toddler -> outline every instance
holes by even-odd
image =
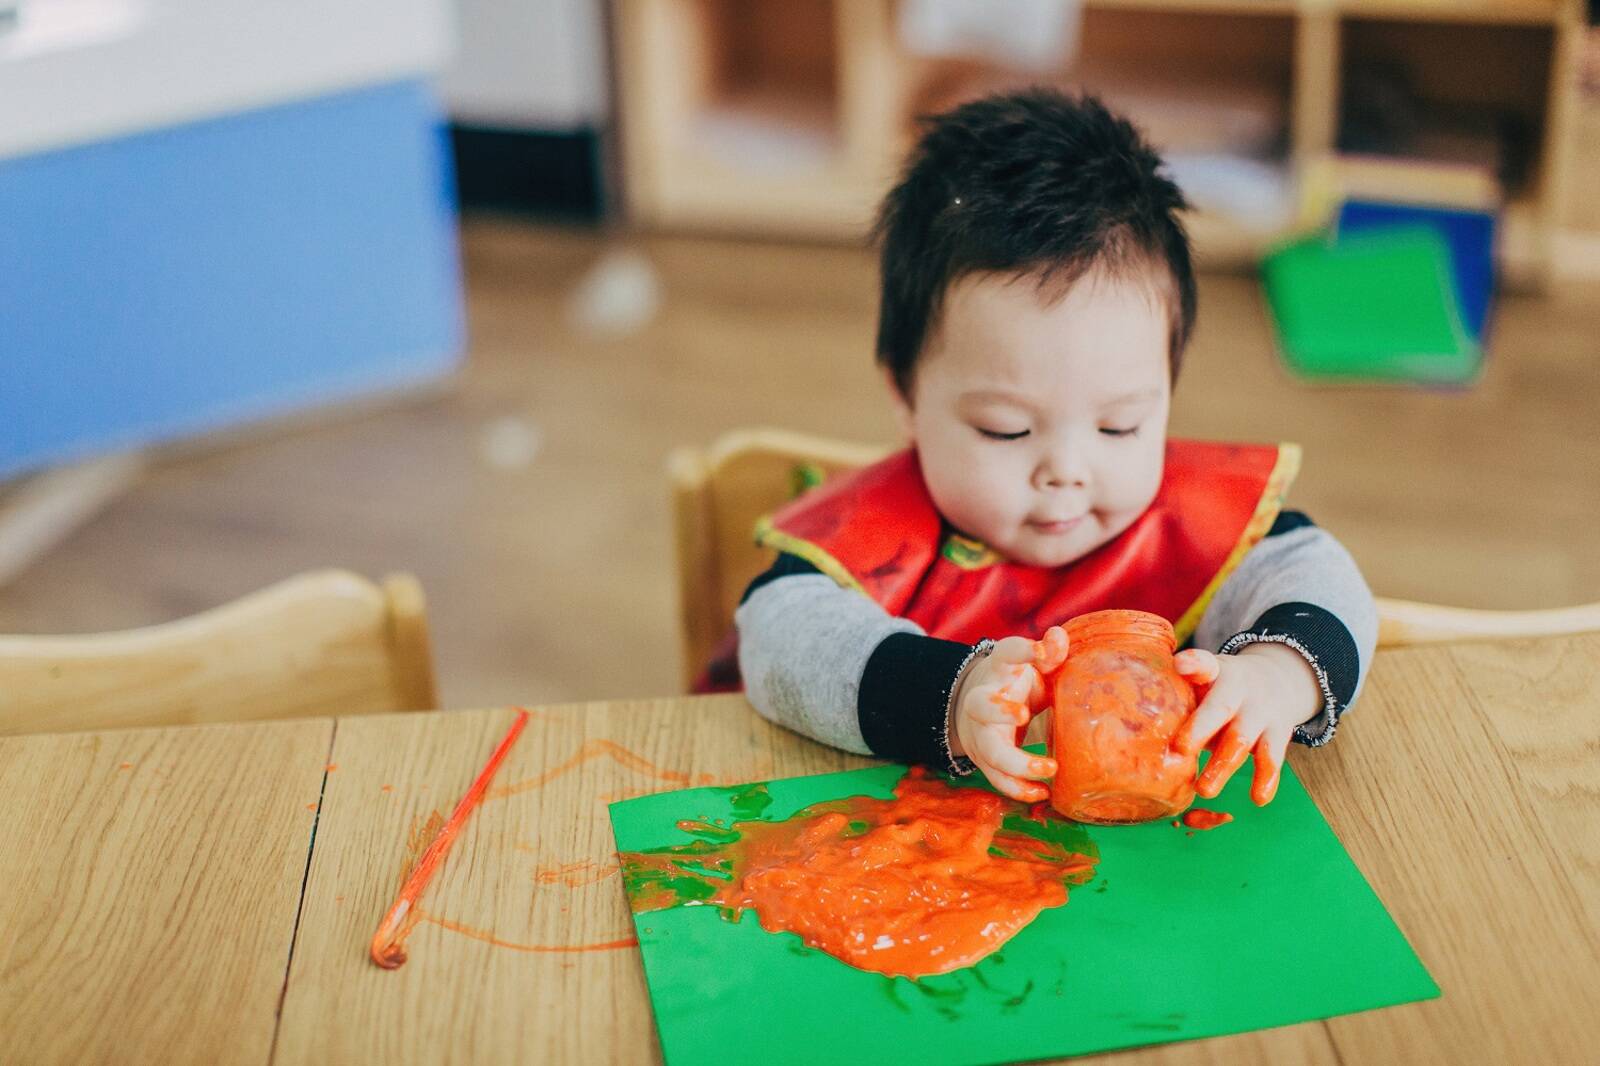
[[[999,791],[1023,801],[1043,800],[1055,763],[1019,747],[1019,727],[1048,706],[1043,674],[1072,652],[1059,625],[1074,615],[1112,607],[1151,611],[1172,621],[1181,647],[1176,664],[1203,697],[1177,743],[1189,752],[1213,751],[1196,790],[1209,798],[1253,755],[1252,800],[1270,802],[1289,741],[1325,745],[1358,693],[1377,638],[1375,603],[1352,558],[1330,534],[1280,504],[1299,464],[1296,447],[1204,443],[1167,438],[1169,404],[1197,307],[1181,194],[1135,129],[1093,99],[1037,90],[977,100],[931,120],[880,213],[881,299],[876,351],[910,448],[810,491],[763,523],[757,537],[780,554],[749,587],[736,613],[737,666],[750,701],[767,718],[841,749],[963,773],[980,770]]]

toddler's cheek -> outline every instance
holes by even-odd
[[[941,511],[955,526],[987,544],[1001,549],[1014,542],[1021,530],[1024,514],[1016,493],[1008,491],[1005,482],[1000,478],[967,477],[948,487],[947,495],[952,498],[944,501],[936,499]]]
[[[1112,482],[1106,495],[1118,509],[1142,511],[1154,498],[1159,490],[1163,464],[1140,463],[1135,467],[1124,471],[1122,475]]]

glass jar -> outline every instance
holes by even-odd
[[[1068,621],[1069,656],[1054,678],[1050,734],[1050,750],[1059,767],[1051,788],[1051,804],[1058,813],[1076,821],[1101,824],[1130,824],[1174,815],[1193,803],[1197,760],[1173,749],[1172,742],[1196,704],[1193,687],[1174,669],[1175,634],[1168,620],[1141,611],[1107,610],[1080,616]]]

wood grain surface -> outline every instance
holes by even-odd
[[[409,961],[397,971],[379,970],[366,957],[373,930],[432,831],[472,780],[511,720],[509,709],[340,720],[329,783],[284,1010],[276,1062],[639,1062],[658,1055],[632,924],[617,875],[607,802],[660,790],[841,770],[870,764],[768,725],[739,697],[571,705],[537,710],[419,905],[425,916],[408,939]]]
[[[50,1063],[263,1063],[269,1058],[333,725],[329,718],[297,721],[0,738],[0,793],[8,807],[0,825],[0,1062],[19,1066]]]
[[[605,803],[642,792],[835,771],[868,764],[768,725],[737,696],[577,704],[539,708],[423,899],[405,967],[383,972],[368,960],[367,943],[408,869],[511,722],[511,709],[354,717],[337,721],[0,739],[0,785],[25,815],[7,826],[0,872],[25,891],[0,897],[0,1029],[25,1033],[26,1062],[239,1061],[284,1063],[651,1062],[660,1055],[615,862]],[[1288,1027],[1073,1060],[1125,1064],[1337,1063],[1586,1063],[1600,1060],[1600,922],[1600,633],[1535,642],[1414,648],[1380,653],[1363,699],[1330,747],[1290,755],[1313,798],[1444,991],[1439,999]],[[183,793],[133,796],[158,778],[117,778],[121,760],[151,773],[203,766]],[[304,802],[326,780],[308,872]],[[224,928],[217,903],[223,889],[245,925]],[[286,989],[275,1034],[271,1021],[279,987]],[[293,902],[306,873],[297,933]],[[1317,920],[1317,899],[1306,899],[1305,921]]]
[[[1600,788],[1600,633],[1561,640],[1403,650],[1379,656],[1367,691],[1343,735],[1321,752],[1301,752],[1296,767],[1322,811],[1443,990],[1438,1000],[1330,1020],[1326,1023],[1345,1062],[1600,1062],[1600,1034],[1586,1020],[1600,1015],[1600,958],[1595,924],[1596,790]],[[1586,888],[1574,875],[1585,866],[1591,879]]]

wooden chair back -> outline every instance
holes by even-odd
[[[684,685],[689,686],[731,628],[736,604],[749,582],[771,564],[775,554],[754,544],[754,523],[795,496],[811,483],[867,465],[888,453],[884,447],[829,440],[776,429],[754,429],[728,433],[708,449],[678,448],[669,463],[675,525]]]
[[[747,583],[771,564],[773,553],[753,543],[754,524],[816,480],[871,463],[889,453],[885,447],[831,440],[769,428],[732,431],[707,449],[681,448],[670,459],[682,638],[682,670],[685,687],[689,686],[732,626],[734,611]],[[1551,610],[1497,611],[1450,607],[1380,597],[1377,601],[1380,623],[1379,646],[1387,648],[1428,643],[1541,636],[1600,630],[1600,603]]]
[[[327,570],[302,574],[223,606],[177,621],[128,631],[67,636],[0,636],[0,735],[436,708],[437,699],[423,593],[412,575],[392,575],[379,585],[347,571]]]
[[[1484,610],[1439,605],[1379,597],[1377,601],[1379,618],[1379,647],[1388,648],[1435,643],[1551,636],[1600,630],[1600,602],[1561,608],[1526,610]]]

